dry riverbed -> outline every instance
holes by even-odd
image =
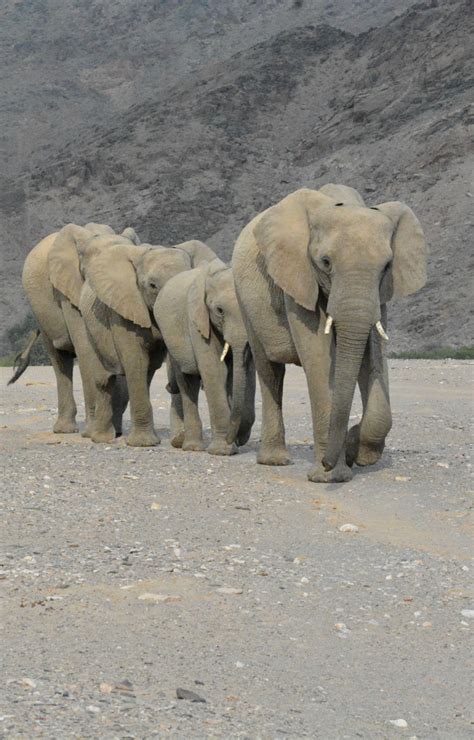
[[[0,735],[15,738],[300,738],[407,738],[456,740],[471,737],[468,713],[470,692],[468,660],[474,613],[469,515],[471,474],[469,447],[473,363],[454,361],[390,361],[394,426],[381,462],[369,469],[357,469],[353,481],[344,485],[311,484],[306,479],[312,456],[309,407],[302,370],[287,368],[284,415],[294,465],[280,469],[255,465],[255,451],[260,429],[260,403],[250,444],[232,459],[171,449],[167,426],[168,400],[161,371],[152,384],[152,398],[162,445],[153,449],[127,448],[122,440],[110,445],[95,445],[77,435],[54,435],[55,385],[51,368],[30,368],[14,387],[4,387],[10,371],[1,369],[3,404],[0,418],[4,481],[2,497],[2,673]],[[84,416],[78,391],[79,419]]]

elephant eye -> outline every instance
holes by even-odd
[[[392,263],[391,259],[385,266],[383,270],[383,274],[386,274],[390,268],[392,264]]]
[[[329,257],[325,256],[321,258],[321,263],[325,270],[330,270],[331,266],[331,261]]]
[[[158,286],[157,285],[154,281],[150,281],[149,286],[153,289],[157,289]]]
[[[216,306],[215,310],[217,314],[222,315],[224,314],[224,311],[222,307],[220,306]]]

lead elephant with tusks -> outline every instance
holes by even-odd
[[[182,400],[184,420],[184,435],[171,440],[173,445],[189,451],[206,449],[198,407],[198,395],[202,379],[209,409],[212,433],[212,439],[206,450],[211,454],[228,456],[237,452],[237,445],[242,446],[248,441],[254,420],[255,370],[244,325],[235,292],[232,270],[218,258],[211,262],[172,278],[161,291],[154,306],[154,314],[170,356],[171,365]]]
[[[366,208],[360,195],[352,188],[330,184],[318,190],[304,189],[296,191],[253,219],[242,231],[235,246],[232,263],[237,294],[246,325],[262,393],[262,438],[257,462],[271,465],[285,465],[291,462],[286,448],[282,410],[282,398],[285,363],[303,365],[308,385],[313,423],[315,464],[307,476],[316,482],[345,481],[352,479],[351,463],[362,465],[374,463],[380,458],[392,421],[389,397],[388,374],[383,345],[386,340],[386,304],[393,297],[407,296],[423,287],[426,281],[427,248],[420,223],[406,204],[396,201]],[[346,433],[357,380],[360,387],[363,405],[362,421]]]

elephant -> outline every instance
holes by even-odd
[[[118,378],[125,376],[130,400],[132,428],[125,442],[131,446],[156,446],[160,441],[153,427],[153,415],[149,395],[149,386],[155,371],[161,366],[166,356],[166,348],[153,316],[152,309],[160,290],[170,278],[216,255],[211,249],[201,242],[194,240],[172,247],[126,244],[118,240],[105,250],[102,246],[103,236],[94,236],[83,246],[81,266],[85,279],[81,292],[79,304],[91,343],[106,373],[100,376],[97,386],[95,422],[91,438],[95,442],[109,442],[114,438],[113,417],[113,394]],[[171,424],[178,435],[182,416],[180,394],[172,394]]]
[[[95,406],[95,383],[93,376],[102,370],[91,348],[78,307],[83,280],[80,272],[78,246],[79,242],[96,235],[100,235],[107,240],[113,235],[115,239],[120,239],[125,243],[140,242],[135,232],[130,226],[119,237],[108,225],[89,223],[84,227],[70,224],[44,238],[31,250],[25,261],[23,271],[23,285],[29,301],[56,376],[58,403],[58,417],[53,428],[54,433],[73,433],[78,431],[76,420],[77,409],[73,393],[73,357],[77,357],[83,385],[86,417],[86,427],[82,435],[90,436]],[[10,381],[15,381],[27,367],[32,343],[23,355],[21,366]],[[114,404],[121,408],[126,402],[126,388],[117,389]],[[116,432],[121,433],[121,412],[114,415],[117,425]]]
[[[254,218],[242,231],[235,245],[232,262],[236,289],[256,366],[262,393],[262,437],[257,462],[270,465],[285,465],[291,462],[286,448],[282,410],[282,396],[285,365],[290,362],[304,367],[309,392],[314,436],[314,465],[308,475],[309,480],[317,482],[342,482],[352,479],[352,464],[365,465],[375,463],[381,456],[392,421],[389,396],[388,373],[383,344],[386,340],[387,303],[394,297],[408,296],[422,288],[426,281],[427,248],[421,225],[412,210],[402,202],[392,201],[368,208],[355,190],[342,185],[329,184],[318,191],[302,187]],[[360,387],[363,406],[362,421],[346,433],[357,380]]]
[[[153,312],[169,353],[173,373],[182,398],[184,421],[184,436],[172,439],[172,444],[188,451],[205,449],[202,433],[202,425],[198,409],[198,395],[202,379],[210,414],[212,439],[206,450],[212,455],[232,455],[248,441],[255,418],[255,370],[241,313],[237,301],[231,268],[218,258],[195,269],[177,275],[168,281],[156,299]]]

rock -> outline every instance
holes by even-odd
[[[103,682],[102,682],[99,687],[101,693],[104,694],[109,694],[113,691],[113,686],[107,683]]]
[[[350,629],[347,627],[345,623],[340,622],[335,624],[334,627],[338,634],[341,638],[347,638],[347,637],[350,633]]]
[[[203,698],[194,692],[186,689],[178,688],[177,687],[176,692],[177,698],[181,700],[186,700],[190,701],[194,703],[206,703],[206,699]]]
[[[160,510],[161,508],[161,504],[157,503],[158,502],[153,502],[150,507],[151,510]]]
[[[90,705],[86,707],[86,711],[92,714],[97,714],[101,712],[100,708],[99,707],[92,705]]]
[[[411,480],[411,477],[409,476],[397,475],[399,476],[395,476],[395,481],[402,482],[407,482]]]
[[[474,619],[474,610],[470,609],[465,609],[461,611],[461,615],[466,618],[469,619]]]
[[[36,688],[36,682],[31,679],[27,678],[23,678],[18,681],[19,685],[25,688],[33,689]]]
[[[400,718],[400,719],[393,720],[389,720],[390,724],[391,724],[396,727],[400,728],[404,728],[408,727],[408,723],[404,719]]]
[[[230,587],[220,587],[216,589],[218,593],[229,595],[240,595],[243,593],[243,589],[239,589]]]
[[[137,598],[140,600],[149,602],[154,603],[168,603],[177,602],[181,600],[181,596],[175,595],[164,594],[150,593],[143,593]]]
[[[350,523],[346,523],[339,527],[339,531],[344,533],[347,532],[352,533],[356,533],[359,531],[359,527],[357,525]]]
[[[449,464],[444,462],[437,462],[436,464],[437,466],[445,469],[449,469]]]

